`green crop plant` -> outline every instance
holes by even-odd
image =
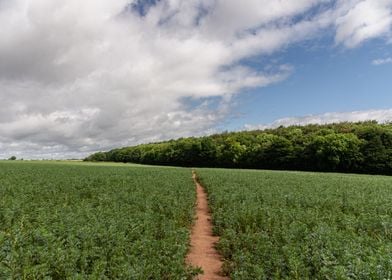
[[[189,169],[150,167],[134,167],[130,165],[100,165],[76,163],[18,163],[0,162],[0,279],[191,279],[195,271],[185,265],[184,261],[189,241],[189,230],[193,220],[195,197],[194,186]]]
[[[225,260],[224,269],[233,279],[392,279],[392,178],[380,176],[330,174],[297,172],[261,171],[210,169],[197,169],[200,180],[207,190],[212,213],[215,233],[221,236],[218,248]]]

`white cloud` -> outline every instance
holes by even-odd
[[[392,59],[391,57],[387,57],[389,58],[377,59],[373,60],[372,63],[372,64],[377,66],[381,65],[388,64],[392,63]]]
[[[380,123],[391,122],[392,120],[392,109],[385,109],[383,110],[368,110],[364,111],[342,112],[330,112],[322,114],[316,115],[311,115],[299,117],[290,117],[279,119],[269,124],[251,125],[248,124],[244,126],[244,129],[251,130],[273,128],[281,126],[303,125],[314,124],[323,124],[343,122],[345,121],[349,122],[372,121],[374,120]]]
[[[291,44],[317,36],[324,29],[337,25],[337,42],[351,47],[366,39],[383,35],[388,29],[390,1],[379,0],[376,5],[363,1],[310,0],[290,1],[248,0],[239,2],[234,0],[161,0],[142,17],[135,12],[125,12],[125,7],[136,1],[124,0],[111,1],[101,0],[20,0],[6,1],[0,0],[0,120],[0,157],[13,153],[27,157],[52,155],[59,157],[85,155],[92,151],[156,140],[209,133],[229,113],[231,96],[247,88],[267,86],[285,79],[293,71],[293,67],[283,64],[273,72],[264,72],[242,64],[242,59],[275,52]],[[358,23],[355,14],[363,15],[362,1],[369,10],[369,18],[364,24]],[[212,98],[217,99],[216,105],[211,107],[207,101]],[[373,33],[362,31],[363,25]],[[377,16],[382,16],[378,23]]]
[[[350,48],[354,47],[367,40],[381,36],[389,36],[390,34],[392,22],[392,0],[365,0],[363,1],[345,1],[347,2],[351,2],[351,9],[341,16],[336,19],[336,26],[337,30],[335,39],[337,43],[342,44]],[[343,10],[345,5],[341,5]],[[350,6],[348,3],[346,6]]]

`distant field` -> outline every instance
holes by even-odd
[[[9,162],[1,161],[0,166],[0,279],[173,279],[189,279],[193,273],[183,265],[188,246],[189,230],[192,222],[195,197],[194,186],[189,169],[134,166],[119,164],[88,164],[76,162]]]
[[[197,169],[201,182],[207,189],[212,210],[216,233],[222,236],[218,247],[226,260],[225,269],[233,279],[392,279],[392,177],[311,173],[260,171]]]

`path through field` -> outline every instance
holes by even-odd
[[[208,205],[207,195],[204,189],[197,181],[195,172],[193,172],[193,178],[196,185],[197,197],[196,219],[191,236],[191,247],[187,257],[187,263],[193,266],[201,267],[204,272],[201,276],[200,274],[197,279],[202,280],[226,280],[230,278],[221,276],[221,272],[222,264],[221,257],[215,249],[215,245],[218,241],[220,237],[213,236],[211,218]]]

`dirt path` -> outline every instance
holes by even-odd
[[[187,263],[193,266],[201,267],[205,274],[199,275],[197,279],[204,280],[228,280],[229,278],[220,275],[222,264],[221,257],[215,249],[215,244],[220,238],[216,236],[213,236],[212,229],[211,217],[208,206],[207,195],[204,189],[197,181],[195,172],[193,170],[193,178],[196,185],[197,197],[196,219],[191,236],[191,247],[186,259]]]

